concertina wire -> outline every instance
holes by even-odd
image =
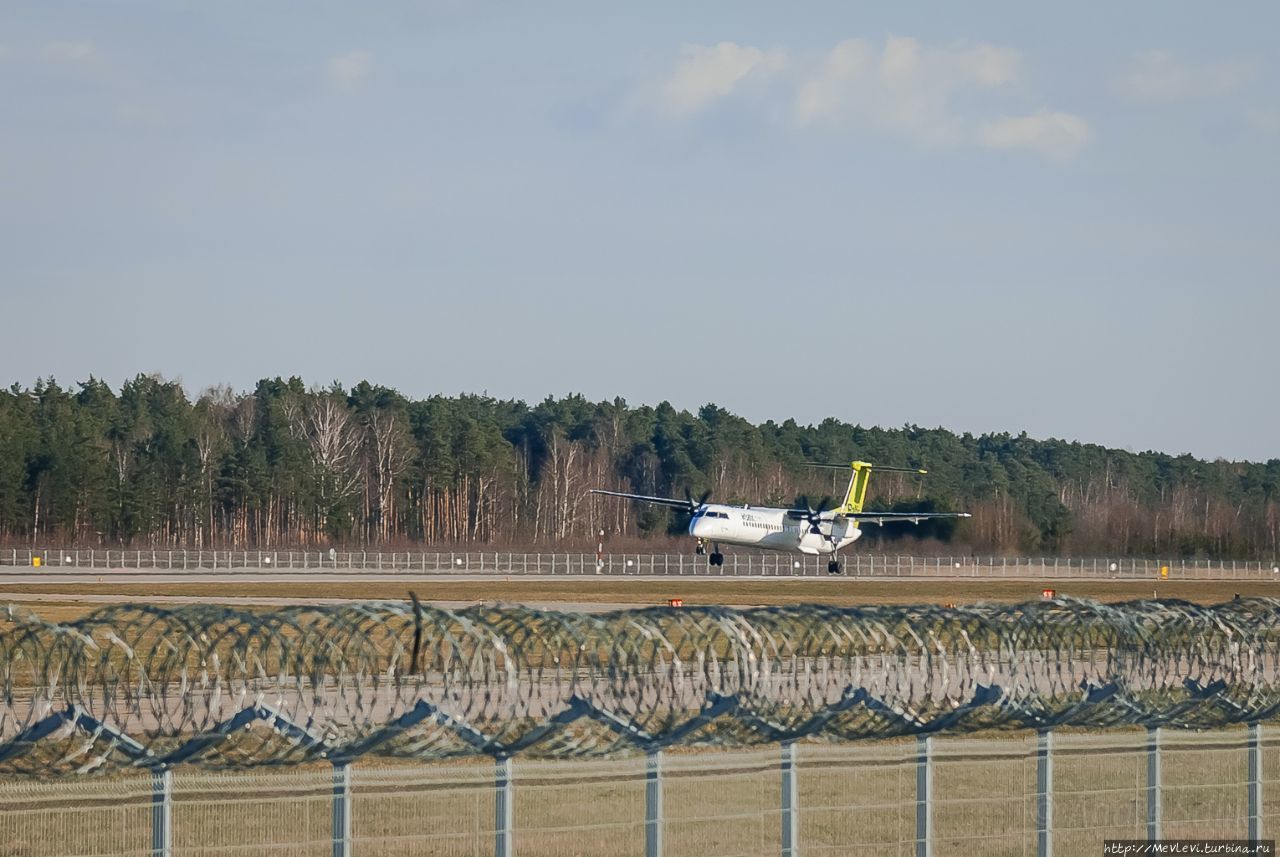
[[[411,602],[372,602],[252,611],[216,606],[111,606],[61,625],[11,607],[0,618],[0,772],[42,776],[193,765],[221,769],[327,761],[339,764],[367,757],[433,760],[466,756],[593,757],[687,746],[738,747],[806,739],[844,741],[997,730],[1139,726],[1202,729],[1272,718],[1280,705],[1280,600],[1252,598],[1208,606],[1170,600],[1112,604],[1062,598],[1016,605],[720,608],[653,608],[586,614],[492,605],[450,611]]]

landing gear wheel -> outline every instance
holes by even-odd
[[[719,552],[712,552],[709,557],[709,564],[712,566],[723,566],[724,560],[724,555]]]
[[[827,569],[828,574],[831,575],[841,574],[841,567],[839,561],[833,560],[828,562]]]

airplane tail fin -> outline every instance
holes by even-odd
[[[852,474],[843,504],[834,510],[837,515],[859,513],[863,511],[865,498],[870,477],[872,470],[921,474],[928,473],[924,469],[873,465],[863,461],[854,461],[844,465],[818,464],[811,465],[816,467],[842,470],[848,468],[852,470]]]

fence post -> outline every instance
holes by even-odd
[[[1262,760],[1262,725],[1257,722],[1249,724],[1248,755],[1248,840],[1261,840],[1263,833],[1262,817],[1263,805],[1262,785],[1263,781]]]
[[[1052,732],[1048,729],[1039,731],[1037,749],[1037,857],[1052,857],[1053,849],[1053,773]]]
[[[796,774],[797,749],[793,741],[782,744],[781,763],[781,857],[799,857],[798,840],[798,831],[799,813]]]
[[[1147,730],[1147,840],[1155,840],[1161,838],[1162,816],[1160,738],[1160,728],[1156,727]]]
[[[917,740],[916,781],[916,857],[933,857],[933,818],[932,813],[933,791],[933,736],[920,736]]]
[[[512,857],[514,849],[513,843],[514,823],[514,789],[512,777],[512,762],[509,756],[496,757],[495,798],[495,857]]]
[[[172,857],[173,852],[172,841],[172,769],[166,769],[152,773],[152,857]]]
[[[662,841],[663,825],[662,764],[661,751],[654,750],[646,754],[645,825],[645,857],[662,857],[663,849]]]
[[[332,842],[332,857],[352,857],[352,828],[350,791],[351,787],[351,777],[349,764],[344,763],[335,763],[333,771]]]

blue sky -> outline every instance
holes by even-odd
[[[1009,431],[1213,457],[1280,458],[1274,329],[1280,316],[1280,88],[1274,48],[1280,10],[1274,3],[980,4],[746,4],[456,3],[0,3],[0,381],[123,379],[144,371],[181,379],[193,394],[216,382],[243,389],[262,376],[298,374],[313,384],[371,379],[413,396],[467,391],[533,400],[569,392],[692,408],[710,400],[748,417]]]

